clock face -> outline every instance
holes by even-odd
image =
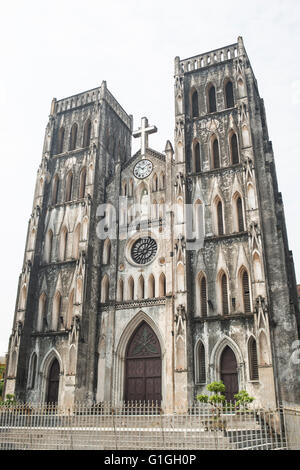
[[[133,172],[135,177],[140,178],[138,179],[143,179],[147,177],[151,174],[153,167],[153,165],[151,161],[146,159],[142,159],[144,160],[140,160],[135,166]]]

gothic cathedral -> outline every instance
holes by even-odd
[[[300,320],[293,260],[288,245],[282,198],[278,191],[272,145],[269,139],[264,106],[241,36],[235,44],[187,59],[175,58],[175,125],[174,146],[168,140],[163,154],[148,146],[149,135],[158,130],[142,117],[140,128],[134,132],[132,116],[127,114],[107,88],[105,81],[97,88],[52,103],[36,185],[32,212],[29,222],[24,261],[19,283],[12,333],[10,337],[5,392],[15,394],[19,400],[34,402],[56,402],[66,407],[77,401],[119,403],[133,400],[160,401],[164,410],[177,410],[188,407],[211,381],[224,380],[227,399],[232,399],[239,390],[247,390],[256,400],[257,405],[273,407],[283,403],[300,403],[300,389],[293,358],[293,345],[298,344]],[[131,137],[140,139],[140,150],[131,156]]]

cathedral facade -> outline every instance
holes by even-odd
[[[12,393],[20,400],[35,402],[55,402],[68,406],[77,401],[118,403],[134,400],[160,401],[165,410],[174,410],[188,407],[199,393],[205,393],[207,384],[216,380],[223,380],[229,401],[240,390],[247,390],[256,400],[255,404],[271,407],[284,403],[299,403],[300,395],[293,349],[299,338],[299,308],[292,255],[288,247],[282,199],[278,191],[272,145],[269,140],[264,105],[241,37],[235,44],[187,59],[175,58],[175,127],[174,144],[167,140],[164,154],[153,149],[148,144],[149,135],[158,130],[143,117],[139,129],[134,132],[132,116],[127,114],[110,92],[105,82],[98,88],[60,100],[53,99],[46,131],[41,164],[38,170],[32,213],[29,222],[23,267],[20,277],[12,332],[9,342],[5,394]],[[131,156],[131,138],[140,138],[140,150]]]

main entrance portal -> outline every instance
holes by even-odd
[[[126,355],[126,368],[125,391],[125,401],[161,401],[161,348],[157,337],[152,329],[146,322],[142,322],[134,332],[128,344]]]
[[[234,401],[234,395],[238,393],[238,383],[237,362],[234,353],[230,347],[226,346],[222,354],[221,359],[221,379],[226,387],[225,394],[227,401]]]

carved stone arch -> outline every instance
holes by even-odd
[[[165,349],[163,337],[158,326],[152,318],[144,312],[140,311],[129,321],[123,330],[119,338],[116,339],[117,346],[115,354],[115,364],[113,382],[113,387],[112,400],[115,405],[121,403],[124,398],[125,365],[126,356],[126,352],[129,340],[131,339],[132,335],[139,325],[143,322],[147,323],[156,335],[160,345],[162,365],[162,371],[161,375],[162,381],[162,397],[164,400],[164,393],[166,385],[165,381],[166,371],[166,366]]]
[[[210,365],[211,381],[217,381],[221,380],[221,357],[224,350],[227,346],[232,350],[235,356],[237,363],[237,368],[239,388],[240,390],[245,389],[246,380],[245,369],[245,361],[241,349],[229,336],[225,335],[221,338],[220,338],[213,348],[210,357]]]
[[[257,208],[256,195],[255,189],[254,186],[251,182],[248,182],[247,185],[247,197],[248,207],[250,210],[254,210]]]
[[[245,215],[245,211],[244,200],[242,196],[242,194],[239,190],[235,190],[234,194],[233,192],[231,207],[232,205],[233,224],[232,231],[235,232],[240,232],[245,231],[246,224]]]
[[[208,310],[207,306],[208,296],[208,286],[206,274],[202,271],[201,271],[197,274],[196,279],[196,303],[199,308],[197,308],[196,312],[196,316],[200,315],[200,317],[206,317],[207,315]]]
[[[217,169],[222,167],[221,162],[220,141],[220,136],[215,132],[210,135],[209,140],[209,146],[210,164],[210,168],[213,169]]]
[[[76,344],[71,344],[68,354],[68,374],[71,375],[75,375],[76,373],[77,354],[77,349],[75,345]]]
[[[271,365],[270,346],[267,337],[266,333],[263,329],[258,332],[258,347],[259,361],[259,365],[264,366]]]
[[[252,255],[253,274],[254,278],[254,282],[262,282],[264,278],[263,273],[263,267],[260,254],[257,249],[255,249]]]
[[[223,83],[224,102],[225,106],[226,109],[234,107],[235,103],[235,97],[234,88],[233,83],[234,85],[233,79],[227,76],[224,80]],[[230,91],[228,88],[229,83],[231,83],[232,88]]]
[[[191,87],[189,95],[190,105],[190,114],[192,118],[196,118],[199,117],[199,95],[197,90],[195,86],[194,86],[192,87]]]
[[[240,155],[239,134],[237,130],[232,127],[231,127],[228,133],[228,146],[230,157],[230,164],[236,164],[240,163]],[[237,142],[232,141],[235,135],[236,141]]]
[[[206,86],[205,94],[206,98],[206,105],[207,113],[212,113],[217,111],[217,103],[216,98],[217,88],[214,82],[213,81],[209,81]],[[212,90],[214,87],[214,97]]]

